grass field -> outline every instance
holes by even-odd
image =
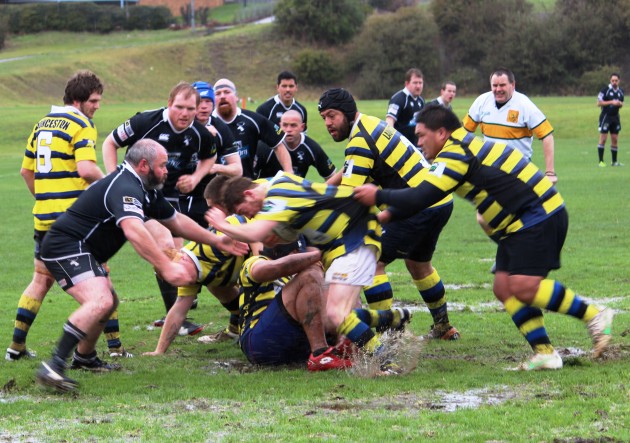
[[[566,199],[572,222],[563,257],[563,268],[552,275],[589,299],[612,307],[617,313],[612,350],[602,362],[588,359],[590,344],[584,326],[572,318],[548,314],[547,329],[557,347],[567,354],[563,371],[523,374],[504,370],[528,356],[529,349],[491,293],[489,270],[495,249],[476,226],[472,206],[457,199],[454,214],[441,238],[434,262],[447,286],[452,322],[462,331],[462,339],[455,343],[430,343],[421,349],[417,370],[401,377],[368,379],[345,373],[308,374],[304,369],[259,370],[248,365],[237,348],[228,344],[201,345],[193,338],[178,338],[164,358],[139,357],[123,361],[124,371],[108,375],[71,374],[82,383],[78,395],[62,396],[43,391],[34,384],[34,373],[40,360],[0,364],[0,441],[227,441],[515,441],[630,441],[630,369],[629,310],[627,266],[630,261],[630,242],[626,225],[629,207],[626,192],[629,168],[596,167],[595,134],[596,109],[592,98],[542,98],[536,100],[556,128],[556,160],[560,191]],[[32,272],[32,200],[18,174],[25,139],[33,123],[48,110],[48,105],[2,108],[0,152],[0,190],[5,199],[0,322],[6,346],[10,341],[16,303]],[[120,313],[123,343],[137,355],[154,348],[160,331],[149,326],[164,310],[149,266],[127,246],[111,262],[113,280],[121,298]],[[46,299],[27,342],[45,359],[58,339],[64,320],[76,304],[56,286]],[[401,265],[397,262],[389,269],[398,301],[418,310],[409,329],[417,336],[426,332],[430,322]],[[101,139],[118,124],[137,111],[160,106],[160,102],[104,106],[95,116]],[[206,291],[192,317],[213,332],[227,323],[227,315]],[[340,166],[344,144],[333,144],[316,112],[316,104],[309,101],[309,134],[320,142]],[[386,102],[359,102],[361,111],[383,116]],[[456,111],[463,116],[472,99],[457,98]],[[541,158],[539,142],[535,143],[535,162]],[[623,141],[619,160],[626,160]]]

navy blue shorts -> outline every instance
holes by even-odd
[[[438,207],[425,209],[418,213],[406,219],[394,221],[383,226],[383,231],[381,239],[382,247],[382,253],[379,261],[388,264],[398,258],[407,259],[418,262],[429,262],[432,258],[441,232],[451,216],[454,204],[451,202]]]
[[[207,228],[208,224],[205,218],[205,213],[209,208],[205,199],[201,197],[185,196],[181,196],[177,197],[165,197],[177,211],[189,217],[202,227]]]
[[[531,227],[507,236],[499,240],[496,258],[496,271],[507,272],[511,275],[547,276],[549,271],[560,268],[560,255],[568,229],[568,214],[565,207],[541,223]]]
[[[34,230],[34,236],[33,236],[35,244],[34,247],[34,258],[41,261],[41,244],[43,241],[48,231],[44,231]]]
[[[301,325],[289,315],[282,302],[282,291],[280,291],[261,315],[256,325],[242,334],[240,338],[240,346],[250,363],[261,365],[280,365],[298,363],[306,363],[310,354],[310,345],[307,337]]]

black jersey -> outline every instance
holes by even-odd
[[[57,257],[59,252],[64,251],[72,244],[76,244],[76,249],[91,253],[99,263],[107,262],[127,241],[120,224],[121,220],[131,217],[144,221],[146,216],[159,220],[167,220],[173,218],[176,214],[175,210],[160,191],[145,189],[141,179],[126,161],[114,172],[96,182],[83,192],[75,202],[51,227],[42,250],[42,258]]]
[[[236,143],[242,164],[244,177],[254,178],[253,164],[259,140],[272,147],[276,147],[283,139],[283,132],[269,120],[256,112],[245,110],[239,108],[236,115],[232,121],[228,122],[224,121],[231,130],[236,140]],[[220,120],[218,114],[213,113],[214,120]]]
[[[195,171],[199,160],[209,159],[217,154],[217,145],[215,137],[201,123],[194,121],[192,125],[182,131],[175,131],[168,118],[168,108],[139,112],[117,128],[112,133],[115,142],[120,147],[133,145],[137,141],[143,139],[149,139],[159,142],[168,152],[168,177],[164,187],[164,194],[170,197],[178,197],[181,193],[174,187],[180,176],[191,174]],[[194,190],[187,195],[202,198],[205,185],[201,182]]]
[[[294,99],[291,105],[287,108],[277,94],[264,102],[257,108],[256,112],[262,115],[266,118],[270,120],[275,124],[279,126],[282,115],[289,110],[295,110],[301,114],[304,125],[304,131],[306,131],[307,121],[307,112],[305,107]]]
[[[293,170],[294,174],[302,177],[306,177],[310,166],[314,166],[317,170],[320,176],[325,180],[335,173],[336,168],[326,153],[318,143],[301,133],[301,142],[296,148],[292,149],[287,147],[291,157]],[[259,144],[254,162],[254,173],[256,178],[274,177],[277,172],[283,170],[273,150],[264,144]]]
[[[624,101],[624,93],[623,89],[619,87],[616,89],[613,88],[612,84],[609,85],[601,89],[598,95],[598,101],[607,101],[618,100],[622,102]],[[600,117],[605,115],[611,117],[619,115],[619,111],[620,107],[611,105],[601,106],[601,112]]]
[[[418,112],[424,107],[425,103],[423,98],[419,96],[414,98],[405,87],[392,96],[389,102],[387,116],[392,117],[395,121],[394,128],[415,145],[417,144],[417,138],[415,135],[415,118]]]

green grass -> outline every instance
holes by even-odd
[[[138,356],[154,348],[160,331],[148,326],[164,312],[150,266],[126,246],[110,263],[114,284],[121,298],[120,315],[123,342],[138,357],[123,361],[124,371],[110,374],[71,373],[82,384],[78,395],[64,396],[43,391],[33,383],[39,361],[48,357],[61,333],[62,324],[77,304],[56,286],[48,295],[28,338],[29,347],[40,353],[37,361],[0,362],[0,441],[272,441],[303,442],[317,440],[357,441],[561,441],[630,441],[630,341],[629,288],[630,238],[627,234],[629,168],[596,167],[597,111],[594,97],[568,98],[534,98],[555,128],[558,185],[570,212],[570,228],[563,256],[563,267],[551,275],[586,297],[617,310],[611,358],[595,363],[585,356],[567,358],[562,372],[522,373],[504,371],[529,355],[528,347],[492,295],[490,269],[495,249],[477,226],[472,206],[456,198],[454,215],[443,233],[433,262],[447,286],[452,322],[461,330],[462,338],[458,343],[430,343],[422,348],[417,370],[400,377],[365,379],[343,373],[308,374],[304,369],[259,370],[248,365],[238,349],[227,344],[201,345],[193,338],[177,338],[168,355],[158,359]],[[0,299],[0,330],[6,346],[10,342],[17,302],[32,274],[32,198],[21,180],[19,170],[26,140],[33,124],[61,99],[58,92],[49,100],[24,87],[24,100],[2,94],[0,105],[0,192],[4,199]],[[167,81],[137,75],[134,63],[117,72],[104,70],[109,86],[102,106],[95,119],[102,141],[108,132],[136,112],[165,104],[166,92],[150,89]],[[550,313],[545,324],[556,347],[589,350],[590,343],[584,326],[574,319]],[[20,78],[38,87],[34,70],[58,72],[59,79],[76,67],[64,65],[67,50],[60,51],[58,55],[24,67],[26,74],[0,72],[0,85],[15,89]],[[341,168],[344,143],[333,143],[316,111],[315,92],[304,94],[310,117],[309,135],[319,141]],[[213,332],[226,324],[228,316],[205,289],[193,317]],[[257,66],[258,74],[249,71],[238,74],[244,91],[257,82],[262,93],[252,95],[257,101],[273,94],[273,68]],[[420,307],[421,303],[400,262],[389,268],[397,300]],[[111,67],[117,57],[137,50],[138,57],[165,52],[134,47],[111,52],[103,49],[103,60],[76,45],[77,58]],[[222,47],[227,54],[263,31],[255,30],[248,36],[200,38],[203,47]],[[417,312],[409,330],[418,336],[430,327],[429,313]],[[361,112],[384,117],[386,101],[358,102]],[[463,117],[473,97],[457,97],[454,110]],[[228,70],[246,62],[230,55],[224,59]],[[185,77],[195,77],[184,65],[167,68]],[[621,134],[620,161],[630,164],[629,157]],[[534,162],[542,163],[540,142],[534,142]],[[453,396],[458,403],[474,406],[450,412]],[[164,51],[177,51],[177,45],[163,41]],[[274,43],[261,42],[262,49]]]

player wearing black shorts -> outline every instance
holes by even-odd
[[[328,130],[335,142],[346,140],[344,169],[328,183],[354,187],[367,183],[374,183],[385,189],[401,189],[416,186],[419,182],[420,173],[430,165],[407,138],[380,119],[359,113],[352,95],[344,89],[336,88],[322,93],[318,107]],[[382,243],[383,252],[378,262],[374,282],[363,290],[371,309],[390,309],[393,302],[393,290],[384,267],[399,257],[404,259],[414,284],[432,315],[433,323],[428,337],[447,340],[459,339],[459,331],[449,323],[447,304],[444,285],[437,271],[432,264],[432,259],[441,231],[448,221],[453,209],[452,196],[447,195],[432,206],[417,212],[407,219],[393,222],[383,226]]]
[[[603,160],[605,145],[608,133],[611,133],[611,145],[610,145],[612,160],[611,166],[621,166],[622,164],[618,162],[618,135],[621,129],[619,110],[623,105],[624,97],[624,93],[623,89],[619,87],[620,77],[618,73],[612,73],[609,85],[601,89],[598,95],[597,104],[601,109],[598,128],[600,135],[598,145],[599,166],[604,168],[605,164]]]
[[[542,310],[558,312],[580,319],[587,327],[593,341],[593,358],[600,357],[610,344],[613,312],[590,304],[558,281],[548,278],[549,271],[560,268],[560,254],[568,229],[568,217],[564,201],[551,180],[518,150],[501,143],[487,142],[462,128],[459,118],[450,110],[436,104],[427,106],[418,116],[416,131],[426,156],[433,161],[431,167],[421,171],[419,185],[406,189],[382,189],[368,185],[355,188],[355,198],[367,205],[386,204],[395,210],[388,209],[378,216],[382,221],[411,214],[433,204],[452,192],[472,202],[488,226],[488,235],[497,239],[496,270],[493,287],[494,293],[534,351],[534,355],[515,369],[524,370],[559,369],[563,366],[562,360],[551,344],[544,325]]]
[[[136,114],[109,134],[103,144],[103,158],[108,173],[116,168],[116,149],[123,147],[127,147],[142,139],[152,139],[164,146],[168,153],[168,176],[163,192],[168,201],[180,212],[190,217],[203,227],[208,227],[203,215],[208,208],[203,193],[207,182],[203,180],[210,172],[217,158],[217,147],[215,138],[202,123],[195,120],[196,110],[200,101],[200,95],[190,84],[182,82],[176,85],[169,94],[168,107]],[[177,289],[168,284],[158,277],[158,283],[167,313],[177,299]],[[183,335],[193,335],[201,331],[202,327],[188,321],[182,330]],[[183,239],[177,239],[177,248],[183,246]],[[160,326],[164,322],[160,319],[154,322],[155,326]]]
[[[77,383],[64,375],[67,358],[80,341],[85,342],[92,351],[85,353],[75,352],[72,367],[81,367],[96,359],[95,342],[105,325],[105,321],[118,303],[102,265],[107,261],[129,240],[138,254],[153,265],[158,273],[169,283],[178,286],[192,283],[196,278],[196,273],[191,273],[183,266],[172,261],[162,251],[144,226],[145,217],[161,221],[175,235],[185,235],[192,240],[214,245],[235,254],[243,254],[247,249],[225,237],[219,237],[200,226],[187,216],[176,212],[160,191],[166,181],[168,156],[166,150],[154,140],[142,139],[127,149],[126,160],[117,170],[88,188],[51,228],[42,244],[41,257],[47,268],[61,287],[79,303],[80,307],[70,315],[64,327],[64,331],[51,360],[43,363],[37,374],[38,382],[61,391],[76,389]]]

